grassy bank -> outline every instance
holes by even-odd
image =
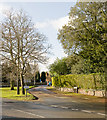
[[[17,90],[16,86],[14,90],[10,90],[10,87],[3,87],[5,88],[0,88],[0,90],[2,93],[1,92],[0,97],[5,98],[18,100],[27,101],[35,99],[34,98],[34,96],[28,93],[27,94],[27,98],[26,95],[21,94],[21,87],[20,90],[20,95],[17,95]],[[33,86],[30,86],[31,89]]]

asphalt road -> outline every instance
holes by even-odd
[[[28,102],[20,101],[5,99],[2,100],[2,118],[13,118],[14,120],[17,118],[29,118],[27,119],[34,118],[97,118],[102,119],[100,118],[105,118],[106,114],[105,113],[105,105],[102,103],[89,103],[70,97],[58,96],[55,94],[47,90],[43,87],[40,87],[35,89],[35,88],[30,91],[38,97],[39,97],[39,100],[30,101]]]

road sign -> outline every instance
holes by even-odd
[[[24,86],[25,89],[29,88],[29,86]]]
[[[24,86],[24,87],[26,90],[26,98],[27,96],[27,88],[28,90],[29,86]]]
[[[74,89],[77,89],[77,87],[74,87]]]

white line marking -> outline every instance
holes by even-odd
[[[60,106],[61,108],[68,109],[68,107]]]
[[[56,105],[50,105],[53,107],[59,107]]]
[[[107,116],[107,115],[102,113],[98,113],[96,114]]]
[[[76,110],[77,111],[79,109],[73,109],[71,110]]]
[[[83,110],[81,110],[81,111],[89,113],[93,113],[91,111]]]
[[[13,109],[20,112],[22,112],[28,114],[35,116],[42,118],[46,118],[43,116],[42,116],[31,113],[20,110],[16,109]]]

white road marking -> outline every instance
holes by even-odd
[[[81,111],[89,113],[93,113],[91,111],[85,110],[81,110]]]
[[[56,105],[50,105],[53,107],[59,107]]]
[[[68,109],[68,107],[60,106],[61,108]]]
[[[71,110],[76,110],[77,111],[79,109],[73,109]]]
[[[102,113],[98,113],[96,114],[107,116],[107,115]]]
[[[25,114],[29,114],[35,116],[42,118],[46,118],[43,116],[37,115],[29,112],[21,111],[23,110],[14,109],[14,110],[25,113]]]

